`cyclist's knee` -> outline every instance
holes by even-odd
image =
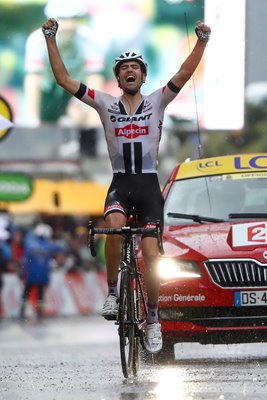
[[[126,217],[123,213],[117,212],[113,212],[109,214],[108,214],[105,219],[105,223],[108,228],[118,228],[124,226],[126,223]]]

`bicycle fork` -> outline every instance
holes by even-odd
[[[132,246],[134,246],[134,250],[131,247],[131,243],[130,242],[128,247],[127,245],[126,251],[130,253],[128,253],[131,269],[130,267],[131,284],[131,288],[133,295],[134,314],[135,336],[140,338],[141,343],[143,347],[143,338],[145,329],[146,319],[142,318],[147,316],[147,309],[145,297],[142,285],[142,274],[138,269],[136,265],[136,259],[131,255],[135,254],[135,242]]]

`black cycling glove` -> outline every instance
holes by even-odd
[[[195,28],[195,32],[199,40],[204,42],[208,42],[210,38],[211,31],[208,31],[206,32],[197,27]]]
[[[42,31],[45,37],[55,37],[58,29],[58,24],[56,20],[54,19],[50,19],[53,21],[53,25],[49,28],[44,28],[44,26],[42,26]]]

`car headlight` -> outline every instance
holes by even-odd
[[[183,278],[199,278],[201,275],[198,265],[192,261],[176,259],[172,258],[163,257],[159,259],[157,265],[159,277],[164,280],[169,280]]]

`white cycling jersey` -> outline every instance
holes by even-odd
[[[158,150],[160,141],[165,108],[176,96],[177,92],[172,91],[168,85],[155,91],[149,95],[143,95],[142,100],[140,104],[133,115],[129,115],[123,103],[122,97],[114,97],[106,93],[91,89],[82,84],[76,95],[80,100],[94,108],[98,112],[104,128],[108,149],[113,171],[115,173],[139,174],[142,173],[157,173],[157,166]]]

